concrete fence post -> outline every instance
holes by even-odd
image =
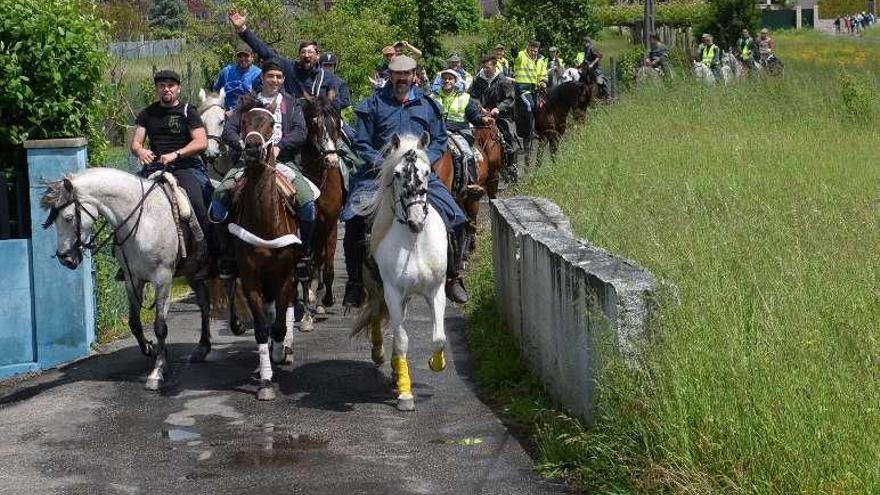
[[[42,229],[41,225],[44,214],[39,204],[47,182],[60,180],[66,175],[86,168],[87,160],[86,139],[82,138],[25,141],[24,145],[27,153],[32,221],[30,259],[32,270],[34,311],[33,320],[37,362],[40,368],[48,368],[87,355],[95,338],[95,295],[91,254],[86,250],[83,261],[76,270],[70,270],[62,266],[54,256],[57,245],[57,234],[54,228]]]

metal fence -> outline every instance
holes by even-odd
[[[117,57],[125,59],[136,59],[152,57],[161,57],[180,53],[185,45],[185,40],[181,39],[166,39],[162,40],[152,40],[110,43],[109,50],[111,54]]]

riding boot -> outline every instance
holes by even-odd
[[[485,193],[485,189],[477,183],[479,179],[479,176],[476,165],[476,158],[473,156],[467,158],[467,164],[465,168],[467,177],[465,191],[467,200],[474,201],[479,200]]]
[[[446,292],[447,298],[456,303],[464,304],[468,302],[469,296],[464,286],[462,278],[469,248],[468,244],[468,226],[466,223],[458,226],[449,234],[449,245],[447,265],[447,271]]]
[[[316,223],[315,221],[308,221],[300,220],[300,233],[303,250],[303,256],[297,263],[295,276],[298,281],[306,281],[310,279],[312,267],[313,243],[314,232]]]
[[[366,257],[366,223],[363,218],[357,217],[346,223],[343,247],[348,279],[346,283],[343,305],[348,308],[358,307],[362,304],[364,297],[363,274],[363,267]]]
[[[238,276],[234,248],[234,242],[231,234],[228,230],[228,224],[225,222],[214,224],[212,231],[216,247],[216,254],[218,269],[218,274],[221,279],[233,279]]]

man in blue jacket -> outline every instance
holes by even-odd
[[[347,88],[341,89],[342,83],[341,79],[333,73],[326,71],[318,64],[319,58],[317,43],[313,41],[305,41],[300,44],[300,56],[297,62],[281,56],[270,46],[263,41],[251,30],[246,27],[246,18],[234,8],[229,13],[230,21],[236,29],[240,38],[252,48],[256,54],[263,60],[274,59],[280,64],[285,75],[285,82],[284,91],[293,96],[300,98],[307,94],[314,96],[321,95],[325,96],[330,89],[337,93],[332,105],[340,112],[351,104]]]
[[[348,279],[343,303],[348,307],[359,306],[363,300],[362,268],[366,255],[366,219],[356,214],[358,203],[376,192],[378,186],[376,178],[384,159],[379,151],[397,134],[412,134],[417,136],[428,131],[431,139],[426,151],[432,165],[440,159],[447,148],[447,138],[442,109],[432,98],[413,85],[416,66],[415,59],[400,54],[389,64],[390,80],[386,86],[358,104],[355,110],[357,121],[354,143],[355,150],[366,163],[354,174],[348,203],[342,213],[342,218],[346,223],[344,246]],[[468,295],[461,280],[467,236],[467,218],[436,174],[431,173],[428,186],[428,200],[443,219],[449,233],[451,259],[448,264],[446,291],[447,297],[455,302],[463,303],[467,301]]]
[[[212,87],[213,91],[224,89],[225,97],[224,106],[225,110],[233,110],[237,104],[239,97],[248,94],[259,84],[261,69],[253,64],[253,51],[246,43],[240,43],[236,52],[236,63],[228,65],[222,69]]]

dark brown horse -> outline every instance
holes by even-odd
[[[321,271],[319,290],[323,287],[324,293],[321,303],[318,307],[318,314],[324,308],[333,306],[335,302],[332,291],[334,276],[334,262],[337,243],[338,219],[345,202],[345,193],[336,145],[339,140],[341,132],[341,118],[331,103],[334,96],[331,90],[327,97],[305,98],[303,107],[308,136],[301,153],[303,174],[320,188],[320,195],[316,202],[317,208],[317,217],[314,241],[314,273]]]
[[[480,197],[475,197],[453,190],[454,168],[452,152],[447,150],[441,158],[435,165],[434,169],[441,181],[452,194],[456,201],[468,217],[468,231],[471,241],[466,244],[470,247],[466,250],[465,257],[472,251],[475,244],[475,238]],[[478,177],[475,183],[484,188],[488,193],[490,185],[488,183],[490,177],[485,152],[478,146],[474,146],[474,150],[479,152],[484,158],[477,160],[477,169]],[[497,191],[497,176],[492,194]]]
[[[505,157],[501,132],[494,121],[488,125],[474,128],[475,146],[481,150],[485,162],[486,176],[485,184],[479,184],[485,188],[488,199],[495,199],[497,194],[499,179],[503,169],[511,164],[505,164]]]
[[[571,111],[580,112],[584,111],[594,99],[594,85],[581,81],[570,81],[554,87],[538,105],[535,114],[535,127],[539,142],[537,162],[540,162],[544,146],[549,146],[552,158],[557,151],[559,142],[566,131],[568,115]]]
[[[236,190],[230,230],[237,236],[235,250],[243,289],[254,320],[254,326],[260,361],[260,380],[257,391],[257,400],[271,400],[276,397],[272,384],[271,362],[284,362],[289,354],[284,342],[289,332],[286,323],[286,311],[296,296],[296,286],[293,279],[294,267],[303,254],[298,243],[299,226],[289,200],[283,197],[276,183],[275,159],[272,149],[271,137],[274,123],[273,109],[260,108],[252,98],[244,97],[240,104],[241,128],[244,144],[243,156],[245,169],[241,186]],[[271,358],[268,340],[270,331],[273,341]]]

